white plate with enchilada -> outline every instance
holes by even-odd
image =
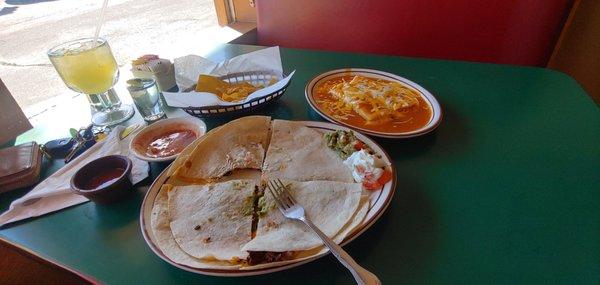
[[[356,68],[345,68],[322,73],[311,80],[306,86],[305,93],[307,101],[314,110],[329,121],[349,127],[363,133],[375,136],[391,138],[406,138],[419,136],[433,131],[439,124],[442,118],[442,110],[437,100],[431,93],[421,86],[407,79],[397,75],[377,70]]]
[[[324,256],[328,252],[316,235],[299,223],[285,219],[277,209],[268,191],[264,191],[264,182],[273,179],[282,179],[294,198],[304,207],[307,214],[321,230],[339,244],[346,244],[367,230],[383,213],[391,201],[394,192],[396,176],[391,159],[380,146],[367,137],[335,124],[320,122],[274,120],[265,116],[248,116],[230,122],[207,133],[188,146],[170,166],[161,173],[150,187],[143,201],[140,216],[141,230],[147,243],[154,253],[167,262],[184,270],[207,275],[226,276],[243,276],[263,274],[288,269]]]

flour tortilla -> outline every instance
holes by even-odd
[[[357,211],[355,212],[353,216],[333,239],[336,243],[340,244],[345,238],[359,228],[362,224],[364,220],[369,209],[370,204],[370,200],[368,195],[362,195],[359,204]]]
[[[151,228],[154,238],[155,244],[163,254],[164,254],[172,261],[179,264],[196,268],[211,269],[226,269],[230,270],[239,268],[240,264],[233,264],[227,261],[210,260],[204,259],[199,259],[192,256],[183,251],[176,242],[170,227],[168,208],[168,191],[174,187],[169,184],[164,184],[159,191],[155,199],[151,217]],[[230,174],[219,179],[220,182],[242,179],[251,179],[258,183],[260,179],[261,173],[259,170],[245,169],[240,170],[235,170]]]
[[[370,204],[368,195],[362,195],[358,209],[350,220],[333,239],[338,244],[342,242],[349,234],[354,232],[360,228],[367,214]],[[300,251],[294,259],[275,262],[252,265],[241,265],[240,270],[252,270],[276,267],[294,263],[309,259],[328,251],[327,247],[321,246],[308,250]]]
[[[251,168],[252,169],[261,169],[265,154],[268,145],[270,122],[270,117],[264,116],[248,116],[230,122],[217,129],[211,131],[205,135],[203,140],[199,142],[184,163],[179,166],[173,175],[176,180],[192,183],[202,183],[221,176],[235,169]]]
[[[244,215],[244,209],[248,207],[248,201],[251,210],[256,183],[252,180],[233,180],[225,182],[205,185],[195,185],[174,187],[168,194],[170,225],[175,240],[181,249],[191,256],[201,259],[214,259],[227,261],[244,260],[248,254],[240,248],[251,239],[252,214]]]
[[[216,127],[203,136],[201,136],[195,140],[183,150],[171,164],[168,169],[167,174],[167,176],[170,176],[174,174],[177,169],[187,161],[198,144],[205,140],[207,134],[215,131],[221,128],[222,127]]]
[[[274,120],[272,124],[272,135],[271,139],[263,167],[263,174],[266,179],[273,179],[278,178],[299,181],[310,181],[321,180],[345,182],[349,183],[354,182],[350,169],[342,163],[343,161],[336,152],[327,147],[322,133],[305,126],[300,122],[287,121],[281,120]]]
[[[315,225],[329,237],[334,237],[352,217],[357,209],[361,198],[362,186],[358,183],[347,183],[328,181],[312,181],[306,182],[284,181],[283,184],[289,184],[290,193],[305,210],[306,215]],[[276,207],[272,196],[269,191],[265,191],[265,199],[268,212],[265,216],[260,217],[255,238],[243,246],[242,250],[249,251],[272,251],[277,252],[306,250],[314,248],[323,244],[319,237],[301,222],[286,219]]]
[[[231,264],[227,262],[220,262],[203,260],[192,257],[183,251],[176,242],[172,234],[169,223],[168,206],[168,192],[173,186],[166,184],[161,187],[155,201],[151,216],[151,228],[156,246],[157,246],[164,255],[172,261],[179,264],[196,268],[217,269],[228,269],[230,270],[239,268],[240,266],[236,264]]]

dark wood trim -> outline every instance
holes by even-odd
[[[575,1],[571,7],[570,11],[566,20],[564,24],[558,39],[557,40],[552,53],[547,63],[547,67],[555,60],[564,41],[566,35],[571,26],[577,10],[581,1],[582,0],[575,0]]]
[[[0,256],[2,256],[0,263],[2,267],[0,270],[0,279],[11,284],[38,284],[42,283],[49,284],[102,284],[93,278],[92,278],[49,259],[44,258],[24,247],[0,237]]]

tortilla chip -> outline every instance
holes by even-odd
[[[259,89],[248,82],[232,83],[227,82],[213,76],[200,74],[194,91],[201,92],[206,92],[215,94],[223,100],[229,102],[234,102],[242,100],[248,97],[252,93]]]

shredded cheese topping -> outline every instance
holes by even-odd
[[[331,115],[339,119],[345,119],[353,115],[351,111],[353,110],[368,122],[378,122],[404,118],[402,114],[411,108],[419,105],[419,94],[401,83],[356,75],[349,82],[344,79],[340,82],[335,80],[330,80],[325,82],[319,87],[318,92],[331,94],[335,100],[316,100],[321,104],[331,111]]]

